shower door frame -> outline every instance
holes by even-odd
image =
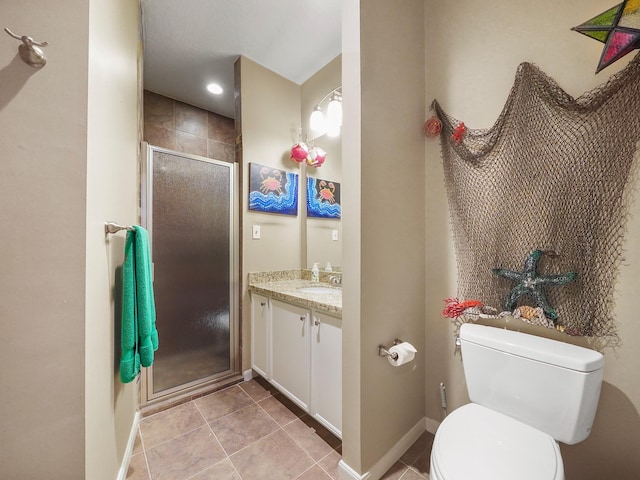
[[[151,406],[161,402],[178,400],[239,381],[243,378],[241,372],[240,346],[239,263],[240,258],[239,251],[240,247],[239,232],[239,200],[238,196],[239,184],[237,163],[222,161],[154,146],[142,141],[142,147],[146,154],[141,166],[141,225],[148,230],[153,273],[153,191],[152,185],[154,152],[162,153],[192,160],[210,163],[230,168],[230,209],[229,216],[231,236],[229,249],[230,267],[229,318],[230,352],[230,365],[228,370],[205,377],[158,392],[154,392],[153,375],[153,365],[141,369],[140,384],[140,407]],[[162,348],[162,338],[160,334],[160,348]]]

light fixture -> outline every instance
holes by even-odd
[[[210,83],[206,87],[209,92],[213,94],[221,94],[223,91],[222,87],[219,84],[215,83]]]
[[[331,100],[328,105],[327,110],[328,123],[333,126],[342,127],[342,108],[341,97],[335,91],[332,96]]]
[[[342,123],[342,86],[333,89],[322,98],[315,106],[311,114],[309,121],[309,125],[310,129],[319,135],[326,134],[331,137],[339,136]],[[322,111],[321,105],[326,99],[330,99],[327,108],[326,118]]]
[[[326,122],[323,114],[321,109],[319,105],[316,105],[310,117],[310,129],[316,132],[324,132],[326,129]]]

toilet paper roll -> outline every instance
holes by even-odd
[[[396,353],[398,357],[394,360],[391,355],[387,357],[389,363],[393,366],[399,366],[411,362],[414,358],[417,351],[413,345],[408,342],[403,342],[393,346],[388,350],[390,354]]]

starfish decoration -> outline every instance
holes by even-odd
[[[527,258],[522,272],[515,272],[510,270],[499,268],[492,269],[493,274],[518,282],[516,286],[511,290],[507,297],[504,305],[506,310],[511,311],[520,297],[524,295],[530,295],[534,300],[536,306],[542,308],[546,316],[555,322],[557,321],[558,315],[548,301],[544,291],[545,286],[555,286],[569,283],[576,278],[577,273],[572,272],[556,275],[539,275],[537,271],[538,263],[541,257],[545,252],[539,249],[532,252]]]
[[[640,0],[624,0],[623,2],[611,8],[582,24],[571,29],[605,44],[596,72],[597,73],[635,49],[640,48]]]

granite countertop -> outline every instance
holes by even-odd
[[[283,272],[265,272],[258,274],[249,274],[249,291],[268,296],[274,299],[338,316],[342,316],[342,288],[336,284],[323,281],[319,282],[313,282],[302,275],[296,275],[296,271],[285,271]],[[306,293],[299,290],[307,287],[320,287],[329,288],[336,293]]]

